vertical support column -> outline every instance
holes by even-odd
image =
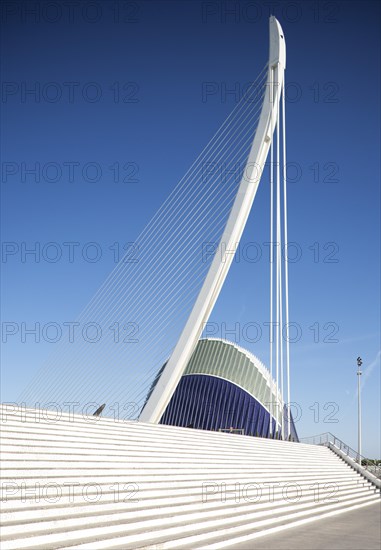
[[[289,299],[288,276],[288,230],[287,207],[287,167],[286,144],[286,130],[285,107],[285,83],[283,79],[282,92],[282,121],[283,155],[283,186],[284,228],[284,264],[285,286],[285,311],[286,333],[286,366],[287,388],[287,410],[288,436],[290,436],[291,432],[291,410],[290,381],[290,354],[289,331]]]
[[[274,169],[273,139],[270,146],[270,228],[270,334],[269,332],[270,356],[269,360],[270,362],[269,369],[270,373],[269,388],[269,406],[270,418],[269,435],[273,438],[274,399],[273,356],[273,349],[274,345],[273,338],[274,334],[273,327],[273,289],[274,283],[273,279],[274,267],[274,248],[273,246],[274,234]],[[271,66],[270,93],[270,102],[273,103],[274,99],[274,70]],[[271,111],[270,126],[271,132],[273,135],[274,126],[273,115],[273,111]]]
[[[280,275],[280,171],[279,167],[280,159],[279,132],[279,112],[278,110],[276,122],[276,160],[275,164],[276,168],[276,309],[276,379],[277,412],[282,425],[282,408],[279,399],[280,375],[280,348],[282,344],[280,336],[280,290],[281,286]],[[278,78],[278,65],[274,71],[275,79],[274,85],[277,85],[279,81]]]

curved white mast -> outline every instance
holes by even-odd
[[[235,250],[243,232],[254,200],[273,136],[275,124],[278,119],[280,98],[282,91],[286,58],[285,42],[282,29],[275,17],[271,16],[269,24],[270,28],[270,43],[268,75],[264,100],[260,117],[253,143],[238,191],[220,243],[224,243],[224,254],[220,254],[221,245],[214,257],[203,285],[180,337],[164,369],[140,415],[139,421],[158,423],[168,404],[186,367],[219,295],[234,256],[230,251]]]

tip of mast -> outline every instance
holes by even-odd
[[[270,29],[273,25],[273,27],[277,29],[277,30],[281,36],[281,38],[284,38],[284,36],[282,28],[279,21],[275,16],[271,15],[269,19]]]
[[[285,40],[283,30],[279,22],[275,16],[271,15],[269,19],[270,41],[270,64],[281,63],[285,69],[286,61],[286,55]]]

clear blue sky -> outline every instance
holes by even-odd
[[[2,69],[2,240],[9,254],[2,257],[2,321],[28,324],[74,320],[115,265],[111,246],[134,240],[235,105],[236,97],[223,91],[240,90],[257,75],[267,59],[269,2],[167,1],[81,3],[70,12],[64,2],[38,3],[37,14],[29,13],[31,2],[3,2]],[[288,160],[298,166],[295,179],[289,183],[289,237],[302,253],[299,261],[290,265],[290,318],[301,327],[301,339],[292,346],[292,398],[303,411],[297,427],[301,436],[330,431],[355,448],[357,443],[356,388],[356,356],[363,357],[363,451],[369,456],[380,456],[380,130],[380,39],[378,2],[282,2],[275,2],[272,12],[279,20],[286,35],[288,99],[287,106]],[[264,244],[268,239],[268,189],[261,185],[241,244],[256,242],[263,256],[256,262],[235,262],[210,320],[218,325],[217,335],[235,340],[268,363],[268,341],[263,323],[268,322],[268,263]],[[2,345],[2,401],[15,401],[55,345],[28,337],[23,344],[19,333]],[[38,263],[30,254],[23,258],[21,247],[57,243],[64,253],[58,262],[48,262],[42,252]],[[255,321],[264,331],[256,343],[245,339],[244,326]],[[98,262],[87,261],[94,250],[85,246],[96,241],[103,253]],[[78,242],[72,263],[65,242]],[[203,97],[204,83],[213,83],[216,93]],[[24,171],[37,163],[39,177]],[[223,333],[225,328],[239,327],[236,335]],[[236,4],[236,14],[227,12]]]

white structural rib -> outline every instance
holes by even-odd
[[[174,392],[191,356],[214,306],[226,277],[234,256],[232,252],[236,249],[247,221],[261,177],[272,139],[275,125],[272,121],[278,121],[279,106],[283,83],[286,58],[285,42],[282,27],[273,15],[270,19],[270,43],[268,77],[262,110],[253,143],[238,191],[220,243],[224,243],[223,254],[221,245],[216,253],[205,280],[181,335],[163,371],[141,413],[139,420],[146,422],[158,423],[166,408]]]

